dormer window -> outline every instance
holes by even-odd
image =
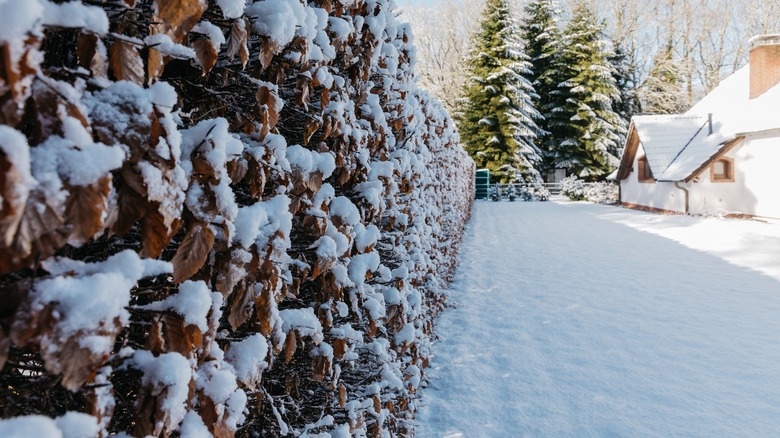
[[[727,157],[723,157],[714,161],[711,166],[711,182],[734,182],[734,176],[733,159]]]
[[[650,167],[646,158],[646,156],[643,156],[638,159],[638,171],[637,173],[639,183],[651,183],[655,182]]]

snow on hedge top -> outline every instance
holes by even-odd
[[[268,366],[267,360],[268,350],[268,346],[267,341],[263,335],[256,333],[240,341],[232,342],[229,349],[225,354],[225,360],[234,368],[236,377],[239,381],[248,386],[254,388],[260,381],[263,372]]]
[[[260,35],[269,37],[278,47],[283,47],[292,41],[296,33],[296,28],[301,27],[305,23],[307,14],[303,5],[299,1],[279,0],[266,0],[254,3],[246,8],[246,14],[253,18],[253,28],[254,32]]]
[[[259,202],[251,206],[239,208],[235,224],[235,241],[247,250],[253,244],[257,243],[258,247],[263,248],[277,231],[282,233],[288,240],[292,226],[292,215],[289,211],[290,199],[286,196],[280,195],[265,201]]]
[[[7,419],[0,421],[0,436],[7,438],[26,438],[35,437],[62,438],[63,434],[51,418],[39,415],[26,416]]]
[[[335,159],[332,153],[320,153],[308,150],[298,145],[288,146],[285,155],[292,168],[307,174],[317,171],[321,173],[323,179],[330,177],[336,168]]]
[[[197,149],[204,152],[204,156],[211,166],[215,169],[224,169],[230,158],[242,154],[244,146],[242,142],[235,136],[229,132],[227,119],[221,118],[203,120],[193,127],[182,131],[182,155],[185,159],[183,160],[182,167],[184,167],[188,177],[193,173],[192,163],[188,159],[193,152]],[[202,150],[205,144],[204,140],[210,140],[213,146],[211,149]]]
[[[44,12],[44,6],[38,0],[0,0],[0,41],[23,40],[28,33],[33,32],[42,16]]]
[[[0,41],[24,40],[28,33],[37,33],[42,25],[72,28],[81,28],[102,35],[106,34],[109,29],[108,19],[103,9],[95,6],[86,6],[79,1],[75,1],[58,4],[45,0],[0,0]]]
[[[55,419],[38,415],[32,415],[0,420],[0,435],[4,438],[26,438],[35,437],[58,438],[88,438],[100,436],[100,428],[97,422],[97,418],[90,415],[78,412],[68,412],[62,416]]]
[[[35,305],[43,305],[56,302],[59,313],[58,328],[67,334],[80,330],[94,330],[103,322],[119,317],[122,324],[127,324],[129,315],[125,307],[130,303],[130,290],[142,278],[172,272],[171,263],[155,260],[143,260],[133,250],[126,250],[101,262],[88,264],[83,262],[67,259],[51,259],[43,262],[43,268],[55,277],[37,281],[35,288]]]
[[[311,337],[315,344],[321,343],[324,338],[320,321],[314,313],[314,308],[304,308],[300,309],[291,309],[281,310],[279,314],[283,322],[282,329],[286,334],[291,330],[296,330],[299,335]]]
[[[194,59],[196,55],[194,49],[180,44],[174,43],[168,34],[153,34],[144,38],[144,42],[147,46],[151,47],[165,55],[166,55],[178,58],[190,59]]]
[[[21,199],[25,199],[35,182],[30,172],[30,151],[25,136],[18,131],[5,125],[0,125],[0,149],[5,155],[6,160],[10,161],[11,165],[16,169],[17,175],[13,188],[17,197]],[[3,202],[2,197],[0,197],[0,202]]]
[[[224,18],[229,19],[238,18],[243,15],[246,4],[246,0],[215,0],[223,13]]]
[[[214,438],[204,423],[200,415],[194,411],[188,411],[184,419],[181,424],[179,432],[182,438]]]
[[[43,21],[45,25],[72,28],[82,28],[100,35],[105,35],[109,30],[109,20],[102,8],[95,6],[88,6],[84,5],[79,1],[72,1],[59,4],[52,3],[44,0],[38,0],[43,2],[44,8],[44,12]]]
[[[205,20],[198,23],[193,27],[192,32],[202,33],[208,37],[210,42],[216,51],[218,52],[221,45],[225,43],[226,41],[221,29],[215,25],[208,21]]]
[[[183,420],[186,413],[186,403],[188,399],[189,386],[192,378],[192,371],[189,361],[183,356],[177,352],[162,354],[156,358],[150,351],[138,350],[134,354],[130,365],[143,373],[141,383],[145,386],[153,388],[154,393],[163,394],[160,409],[166,411],[172,424],[178,424]]]
[[[330,208],[330,215],[340,217],[346,224],[354,226],[361,221],[360,214],[357,208],[350,199],[344,196],[338,196],[331,201]]]
[[[63,438],[90,438],[100,436],[101,429],[97,421],[96,417],[80,412],[67,412],[62,416],[55,419],[56,426],[63,432]],[[46,436],[40,434],[36,436]]]
[[[66,118],[64,125],[66,133],[70,138],[51,136],[43,143],[32,149],[32,171],[40,183],[50,182],[55,188],[61,185],[56,180],[63,177],[70,185],[81,186],[93,184],[113,170],[120,168],[125,158],[125,153],[120,147],[108,146],[98,143],[92,143],[90,138],[74,141],[75,136],[81,133],[89,135],[81,124],[73,118]],[[68,127],[73,129],[70,133]]]
[[[187,280],[180,285],[178,293],[173,295],[168,296],[165,300],[154,302],[145,306],[140,307],[141,309],[159,311],[171,310],[184,317],[185,324],[197,326],[201,332],[205,332],[209,329],[208,322],[208,314],[212,307],[212,292],[204,281],[193,281]]]

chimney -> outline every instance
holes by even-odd
[[[750,99],[756,98],[780,82],[780,34],[772,34],[755,36],[749,40],[750,52],[749,58],[750,70]]]

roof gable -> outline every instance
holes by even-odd
[[[635,117],[634,124],[640,142],[644,150],[646,159],[656,179],[660,179],[668,167],[677,159],[690,143],[703,130],[709,119],[705,116],[691,116],[665,115],[663,116],[643,116]]]

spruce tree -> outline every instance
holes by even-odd
[[[468,62],[470,77],[465,88],[460,110],[457,118],[462,141],[479,168],[488,168],[501,182],[518,181],[537,182],[542,180],[537,168],[541,163],[540,151],[533,142],[540,132],[535,120],[540,117],[531,100],[537,95],[526,76],[530,74],[530,65],[520,43],[517,25],[512,15],[508,0],[488,0],[480,27],[473,39],[473,45]]]
[[[620,116],[626,126],[633,115],[642,114],[642,107],[639,95],[639,91],[637,77],[637,67],[629,59],[620,45],[615,44],[614,56],[609,60],[615,68],[615,77],[616,85],[620,92],[620,99],[613,103],[613,108]]]
[[[537,123],[540,129],[540,134],[536,141],[536,145],[542,152],[543,162],[541,172],[546,173],[555,169],[554,154],[554,145],[562,141],[559,137],[561,125],[565,125],[569,122],[561,117],[561,113],[554,111],[564,105],[558,90],[558,85],[562,80],[560,68],[560,53],[562,49],[561,34],[558,23],[561,10],[557,0],[533,0],[524,8],[525,18],[521,27],[521,33],[525,46],[525,51],[531,64],[531,74],[529,78],[537,93],[532,101],[543,117]]]
[[[615,56],[611,43],[605,36],[605,25],[589,7],[586,2],[579,2],[572,13],[572,17],[564,33],[560,67],[565,78],[559,85],[557,92],[560,98],[565,98],[563,105],[555,110],[568,118],[568,124],[552,127],[559,128],[563,140],[554,147],[553,153],[555,166],[565,168],[568,172],[593,181],[610,173],[617,165],[623,138],[626,131],[624,123],[614,109],[614,104],[620,100],[620,93],[615,80],[616,73],[614,65],[609,60]]]

